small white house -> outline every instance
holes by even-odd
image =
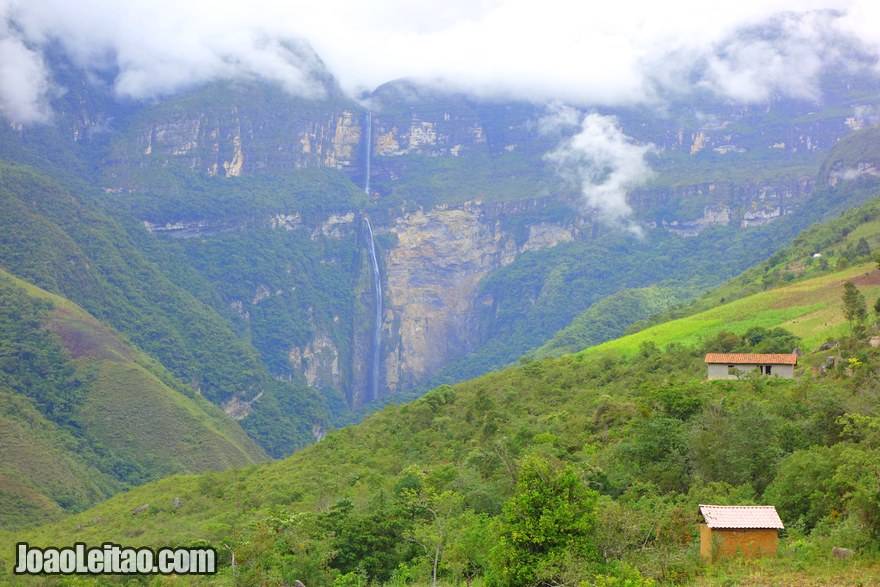
[[[708,380],[725,379],[736,379],[748,372],[756,370],[762,375],[775,377],[794,378],[794,370],[797,364],[798,355],[794,353],[784,354],[723,353],[707,353],[705,359],[708,369]]]

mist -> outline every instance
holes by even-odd
[[[742,102],[760,101],[776,94],[820,100],[819,75],[830,68],[876,70],[880,54],[880,9],[869,2],[772,0],[731,2],[687,0],[663,3],[615,2],[600,6],[557,0],[494,0],[435,3],[386,0],[364,3],[345,0],[335,3],[257,0],[245,4],[220,1],[116,0],[0,0],[0,110],[17,124],[48,120],[50,98],[60,91],[43,61],[48,46],[61,48],[73,62],[88,71],[112,74],[112,87],[119,98],[147,99],[177,92],[218,79],[259,78],[278,84],[293,95],[319,99],[325,90],[319,78],[327,70],[350,96],[358,96],[388,81],[404,77],[477,97],[527,100],[542,104],[555,99],[581,106],[601,107],[663,102],[664,96],[701,89]]]
[[[554,165],[558,174],[580,193],[582,200],[581,212],[588,214],[595,213],[601,221],[613,227],[624,229],[638,236],[642,236],[642,230],[631,217],[632,210],[627,201],[629,191],[643,184],[655,176],[646,159],[647,154],[656,150],[653,144],[638,144],[621,130],[616,117],[604,116],[594,112],[583,115],[571,107],[556,105],[552,113],[540,120],[540,131],[546,135],[561,135],[560,140],[556,147],[545,155],[545,159]]]

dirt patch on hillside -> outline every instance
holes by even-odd
[[[859,286],[867,286],[880,285],[880,271],[874,270],[859,276],[855,277],[851,279],[854,285]]]
[[[47,324],[47,328],[59,336],[63,346],[74,359],[83,357],[118,362],[125,362],[131,360],[133,355],[132,349],[114,333],[95,320],[78,316],[69,310],[62,308],[58,308],[53,311]]]

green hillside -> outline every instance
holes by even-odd
[[[182,382],[219,406],[234,399],[245,403],[262,393],[262,399],[242,424],[249,433],[268,453],[279,457],[314,440],[312,426],[327,425],[328,417],[322,399],[313,389],[273,378],[255,349],[236,335],[229,320],[212,307],[220,296],[209,282],[179,257],[152,242],[141,226],[138,240],[128,234],[120,223],[97,210],[88,199],[48,176],[25,166],[0,163],[0,268],[56,294],[63,295],[128,337],[132,342],[157,359]],[[168,260],[160,268],[156,260]]]
[[[876,128],[843,137],[850,100],[812,115],[813,104],[790,104],[732,114],[727,104],[681,104],[663,121],[635,112],[618,113],[633,138],[658,145],[656,181],[634,196],[635,217],[646,224],[642,239],[584,217],[543,156],[557,140],[536,136],[532,106],[473,105],[466,99],[417,106],[402,99],[376,117],[388,147],[421,117],[456,141],[454,152],[440,143],[374,157],[372,193],[364,194],[362,128],[340,123],[361,107],[337,96],[323,103],[287,99],[279,88],[239,84],[126,107],[106,101],[96,114],[96,131],[69,150],[68,128],[0,132],[0,161],[0,524],[0,583],[10,569],[12,544],[23,539],[35,544],[213,545],[221,555],[220,576],[179,582],[242,585],[428,585],[434,572],[442,584],[523,585],[778,584],[880,582],[880,418],[880,352],[869,344],[878,330],[873,312],[861,325],[846,323],[840,302],[845,282],[855,283],[871,309],[880,292],[873,256],[880,246],[880,199],[876,198]],[[398,245],[390,231],[409,210],[443,208],[483,199],[489,228],[524,251],[485,274],[473,299],[474,352],[444,367],[433,383],[459,381],[531,355],[508,368],[454,386],[442,385],[413,403],[388,407],[280,462],[260,462],[304,448],[345,417],[354,417],[341,396],[367,349],[370,277],[360,214],[376,220],[378,256],[387,259]],[[697,557],[697,503],[774,503],[787,524],[779,561],[706,567]],[[745,349],[795,343],[804,351],[797,380],[705,381],[704,353],[722,344]],[[731,222],[686,238],[662,227],[664,221],[696,221],[711,209],[728,209]],[[303,357],[317,339],[332,341],[327,380],[308,376]],[[729,128],[696,154],[682,129],[700,129],[712,111]],[[532,226],[577,229],[555,246],[526,251]],[[744,213],[781,214],[770,224],[743,228]],[[852,561],[827,561],[833,544],[857,551]],[[780,134],[801,141],[768,151],[767,140]],[[218,406],[239,407],[240,423],[232,422]],[[331,215],[352,217],[335,236]],[[77,114],[71,110],[58,119],[68,127]],[[63,99],[70,105],[81,99],[78,89]]]
[[[677,289],[652,286],[644,288],[625,289],[600,300],[578,315],[569,326],[559,331],[549,341],[528,355],[537,358],[572,353],[623,335],[629,326],[635,322],[649,318],[666,310],[688,294]]]
[[[790,245],[780,248],[764,261],[745,271],[695,300],[672,308],[644,320],[635,322],[628,330],[635,331],[653,325],[692,315],[753,294],[794,282],[830,274],[875,259],[880,241],[880,198],[872,197],[864,203],[846,210],[826,222],[813,224],[795,237]],[[858,186],[851,186],[851,192],[869,194],[876,190],[871,182]],[[821,192],[820,196],[829,197],[829,192]]]
[[[847,335],[849,326],[844,317],[840,300],[844,282],[849,280],[856,284],[871,303],[880,295],[880,274],[873,263],[859,265],[823,276],[804,280],[785,286],[762,292],[683,318],[666,322],[584,350],[583,354],[599,354],[611,350],[633,355],[646,342],[662,347],[672,344],[692,345],[702,343],[724,330],[743,335],[751,327],[775,328],[780,326],[801,338],[805,350],[812,351],[828,340],[837,340]]]
[[[310,585],[428,584],[435,557],[442,580],[461,583],[471,573],[488,585],[523,585],[510,577],[578,580],[609,585],[672,584],[846,584],[879,581],[880,509],[875,473],[880,464],[880,425],[876,413],[880,352],[855,337],[841,320],[842,283],[851,278],[871,303],[880,291],[880,274],[867,264],[765,292],[571,356],[531,361],[454,386],[442,386],[408,405],[392,406],[367,417],[361,425],[331,432],[324,440],[280,462],[200,475],[170,477],[121,494],[85,512],[38,529],[6,534],[0,552],[7,570],[14,540],[46,544],[119,542],[151,545],[209,543],[218,547],[224,568],[211,582],[234,584],[229,565],[232,550],[236,557],[235,585],[290,584],[297,578]],[[803,338],[804,365],[826,360],[830,353],[811,354],[817,341],[841,338],[829,368],[788,380],[705,381],[703,341],[723,329],[739,333],[754,326],[788,328]],[[751,563],[735,562],[707,567],[698,559],[698,503],[776,505],[786,525],[778,560]],[[522,537],[531,515],[519,508],[530,499],[549,507],[577,507],[586,516],[578,530],[555,517],[552,541],[538,522]],[[833,545],[854,548],[856,559],[834,562],[828,554]],[[534,546],[533,555],[515,555],[517,539]]]
[[[15,527],[60,518],[66,512],[79,511],[123,489],[172,474],[242,466],[267,459],[264,452],[224,413],[177,381],[168,371],[73,303],[0,271],[0,437],[4,449],[0,453],[0,527]]]

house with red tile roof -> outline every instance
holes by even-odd
[[[732,353],[707,353],[705,359],[708,369],[707,375],[709,380],[722,379],[736,379],[745,374],[757,370],[761,375],[786,378],[794,378],[794,370],[797,365],[798,355],[794,353],[780,354]]]

